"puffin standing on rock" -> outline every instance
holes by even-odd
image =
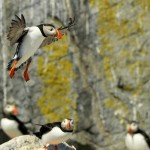
[[[139,127],[138,122],[134,121],[131,121],[127,126],[127,132],[128,132],[126,136],[125,141],[126,147],[130,150],[150,150],[150,139],[148,135],[147,135],[145,131],[141,130]]]
[[[14,45],[16,43],[18,44],[14,56],[10,62],[9,61],[7,69],[9,70],[9,74],[10,78],[13,78],[14,75],[16,70],[25,63],[26,63],[26,68],[24,72],[24,77],[27,82],[29,80],[28,69],[31,62],[32,58],[31,58],[37,50],[38,49],[42,47],[50,44],[55,41],[62,38],[63,34],[61,31],[62,30],[67,29],[73,25],[74,25],[75,19],[70,18],[70,21],[68,26],[61,26],[60,28],[56,29],[54,25],[50,24],[41,24],[37,26],[27,27],[26,26],[26,22],[24,17],[22,13],[21,18],[19,18],[16,14],[16,20],[12,20],[10,29],[9,30],[7,37],[11,44],[12,45]]]
[[[25,126],[23,122],[19,120],[16,116],[18,115],[18,111],[16,106],[14,105],[7,105],[4,107],[3,114],[3,118],[1,120],[1,127],[4,132],[11,138],[12,138],[23,135],[29,134],[29,132],[27,128]]]
[[[65,119],[61,122],[57,122],[49,123],[44,125],[40,125],[41,127],[39,132],[33,133],[39,138],[40,138],[43,144],[45,149],[47,149],[46,145],[49,144],[55,145],[56,146],[55,149],[58,150],[58,146],[57,145],[68,140],[71,136],[73,132],[73,130],[74,124],[72,119]],[[39,125],[38,123],[37,125]]]

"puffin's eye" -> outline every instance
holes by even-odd
[[[64,123],[66,123],[66,119],[65,118]]]
[[[51,28],[50,31],[53,31],[53,28]]]

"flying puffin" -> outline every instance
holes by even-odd
[[[24,72],[24,77],[27,82],[29,80],[28,69],[30,64],[32,60],[32,57],[37,50],[38,49],[42,47],[50,44],[55,41],[62,38],[63,34],[61,31],[62,30],[67,29],[72,26],[74,25],[75,19],[70,18],[70,21],[68,25],[63,27],[62,25],[60,28],[56,29],[54,25],[50,24],[41,24],[36,26],[26,27],[26,22],[24,17],[22,13],[21,18],[19,18],[16,14],[16,20],[12,20],[11,25],[11,26],[9,29],[7,37],[11,44],[12,45],[14,45],[16,43],[18,44],[16,50],[16,51],[12,59],[8,64],[7,69],[9,70],[9,74],[10,78],[13,78],[14,75],[16,70],[22,65],[25,63],[26,63],[26,68]]]
[[[29,132],[27,128],[25,127],[24,123],[17,118],[18,112],[16,105],[6,105],[3,110],[3,118],[1,120],[1,127],[4,132],[11,138],[17,137],[17,136],[29,134]]]
[[[139,127],[139,125],[137,121],[130,121],[128,125],[127,126],[127,134],[125,140],[126,147],[130,150],[150,150],[150,139],[148,135],[147,135],[145,131],[141,130]]]
[[[58,150],[58,146],[56,146],[60,143],[64,142],[70,138],[73,132],[73,130],[74,124],[72,119],[65,119],[61,122],[57,122],[49,123],[44,125],[40,125],[41,127],[39,132],[33,133],[39,138],[40,138],[43,144],[45,149],[48,149],[45,147],[47,147],[46,145],[50,144],[55,145],[55,149]]]

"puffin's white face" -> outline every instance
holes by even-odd
[[[17,115],[18,114],[17,107],[14,105],[6,105],[4,108],[4,113],[6,114],[10,114]]]
[[[54,36],[56,33],[57,35],[57,33],[56,29],[52,26],[49,26],[43,25],[43,30],[46,36]]]
[[[61,32],[52,26],[49,25],[45,26],[47,25],[43,25],[43,30],[45,35],[48,36],[52,36],[58,39],[61,39],[63,35],[62,34]]]
[[[68,130],[73,130],[74,124],[73,120],[71,119],[64,119],[61,123],[61,127],[64,129],[70,131]]]
[[[132,122],[131,123],[127,125],[127,132],[131,134],[137,131],[139,127],[137,122],[134,121]]]

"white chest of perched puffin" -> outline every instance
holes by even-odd
[[[6,118],[2,118],[1,121],[1,127],[4,132],[11,138],[13,138],[21,135],[23,134],[19,131],[18,127],[18,123],[14,120],[11,120]]]
[[[125,140],[126,145],[129,150],[150,150],[150,149],[147,144],[145,140],[143,135],[136,133],[138,134],[130,135],[132,134],[127,134]]]
[[[45,144],[49,143],[50,144],[55,144],[53,145],[58,144],[64,142],[70,138],[72,134],[72,132],[64,132],[58,127],[54,127],[51,131],[47,133],[42,136],[42,143]]]
[[[19,53],[19,57],[21,57],[21,58],[18,62],[17,67],[19,67],[19,66],[33,55],[34,55],[34,54],[40,46],[43,41],[45,38],[42,34],[39,28],[35,26],[27,28],[29,29],[29,30],[27,34],[24,38],[21,44],[19,50],[20,48]]]

